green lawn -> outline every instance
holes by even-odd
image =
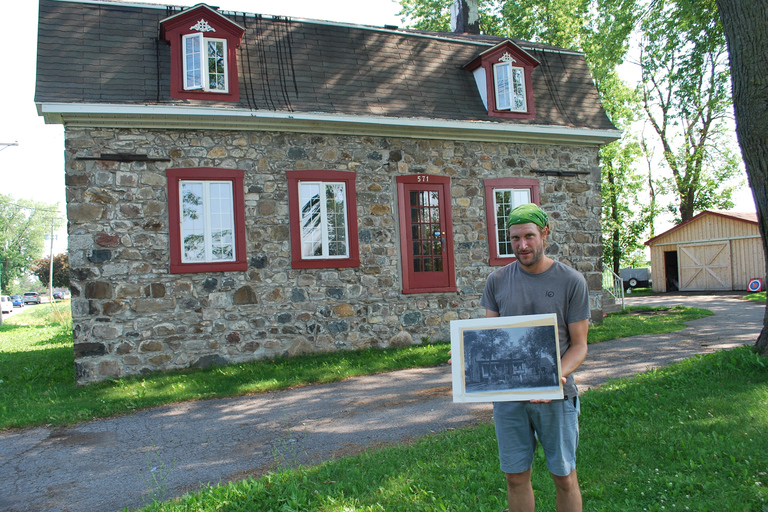
[[[52,306],[47,304],[31,307],[7,320],[0,329],[0,429],[29,427],[44,424],[65,425],[161,405],[191,400],[226,397],[284,389],[307,384],[339,381],[350,377],[413,367],[434,366],[448,361],[449,344],[444,342],[389,349],[325,353],[290,358],[281,358],[207,369],[160,373],[127,378],[79,387],[75,383],[69,303],[65,301],[57,304],[57,310],[64,318],[53,314]],[[601,325],[592,326],[589,335],[590,343],[639,334],[670,332],[684,328],[683,322],[711,314],[705,310],[681,307],[668,309],[640,307],[609,315]]]
[[[766,291],[756,293],[748,294],[744,297],[748,300],[754,301],[757,302],[766,303]]]
[[[587,510],[604,511],[628,510],[766,511],[768,475],[768,402],[768,362],[746,347],[696,358],[633,378],[613,381],[583,394],[579,472]],[[192,371],[156,374],[82,387],[75,386],[70,318],[51,314],[51,305],[40,305],[9,318],[0,329],[0,428],[72,423],[166,403],[258,392],[408,367],[442,364],[447,359],[448,343],[384,350],[323,354]],[[441,511],[500,511],[506,508],[503,478],[499,470],[492,424],[429,436],[408,445],[399,445],[315,466],[274,472],[260,478],[209,489],[168,502],[152,504],[147,511]],[[614,314],[590,330],[590,342],[636,334],[676,330],[710,312],[685,308],[634,308],[628,312]],[[554,511],[553,488],[540,452],[535,459],[534,484],[540,511]]]
[[[768,488],[768,362],[747,347],[695,358],[638,377],[616,380],[582,395],[581,437],[577,465],[587,511],[765,511]],[[411,445],[395,446],[315,466],[274,472],[261,478],[208,489],[173,500],[148,506],[146,512],[258,511],[262,512],[305,511],[340,512],[418,511],[497,512],[507,509],[503,477],[499,469],[493,425],[483,425],[428,436]],[[533,484],[540,512],[554,511],[554,490],[540,451],[535,458]]]

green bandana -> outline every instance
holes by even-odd
[[[529,223],[534,223],[543,228],[548,227],[548,215],[541,209],[537,205],[532,203],[529,203],[518,206],[511,211],[507,221],[507,227],[514,225]]]

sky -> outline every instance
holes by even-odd
[[[6,22],[0,34],[0,47],[15,50],[2,52],[0,68],[6,70],[5,79],[0,81],[0,193],[19,199],[23,198],[48,203],[59,203],[63,218],[65,209],[64,164],[64,131],[62,125],[48,125],[37,115],[34,98],[38,0],[20,0],[5,6]],[[388,25],[405,26],[399,15],[400,5],[393,0],[282,0],[278,2],[271,0],[221,0],[210,3],[226,10],[354,23],[378,26]],[[746,187],[736,198],[736,211],[756,211],[751,193]],[[57,233],[53,253],[65,252],[66,248],[66,227]],[[168,4],[189,6],[197,4],[202,0],[170,0]],[[15,79],[9,79],[9,70],[15,70]],[[161,3],[134,0],[132,3]]]

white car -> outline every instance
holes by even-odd
[[[4,296],[0,296],[0,311],[2,314],[9,313],[13,312],[13,305],[11,297],[2,295]]]

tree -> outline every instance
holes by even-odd
[[[760,231],[766,260],[766,273],[768,276],[768,108],[768,76],[765,71],[765,64],[768,60],[768,7],[765,2],[747,2],[740,0],[716,0],[728,45],[733,91],[733,99],[736,121],[736,130],[748,178],[754,194]],[[755,346],[761,355],[768,356],[768,309],[766,309],[763,327]]]
[[[726,44],[714,0],[657,0],[651,4],[641,23],[642,38],[640,63],[642,70],[641,93],[643,108],[663,150],[663,159],[673,176],[665,181],[669,189],[676,191],[676,203],[669,209],[679,214],[678,221],[685,221],[699,211],[713,207],[727,209],[733,207],[731,196],[735,186],[729,184],[741,171],[740,160],[730,148],[730,128],[727,122],[731,107],[731,98],[729,93],[730,75],[726,60]]]
[[[52,286],[56,288],[69,288],[70,284],[70,271],[68,258],[68,254],[64,253],[53,256],[53,275]],[[50,271],[50,257],[47,256],[34,262],[31,268],[32,273],[43,283],[48,284]]]
[[[58,204],[52,205],[23,199],[16,201],[9,196],[0,194],[0,276],[4,295],[12,282],[21,278],[30,269],[32,262],[43,254],[45,235],[50,232],[51,224],[56,228],[60,226],[62,222],[58,213]]]
[[[639,16],[638,0],[518,0],[514,1],[494,0],[479,0],[480,29],[487,34],[539,42],[583,51],[602,99],[604,108],[616,126],[626,130],[636,117],[637,97],[618,76],[616,69],[627,53],[630,36]],[[644,218],[631,210],[638,201],[637,194],[641,187],[641,178],[633,169],[632,163],[639,155],[637,143],[627,136],[621,140],[604,146],[600,154],[602,177],[604,252],[604,261],[617,272],[626,255],[639,246]],[[449,10],[452,0],[401,0],[401,14],[414,21],[414,29],[449,31]]]

